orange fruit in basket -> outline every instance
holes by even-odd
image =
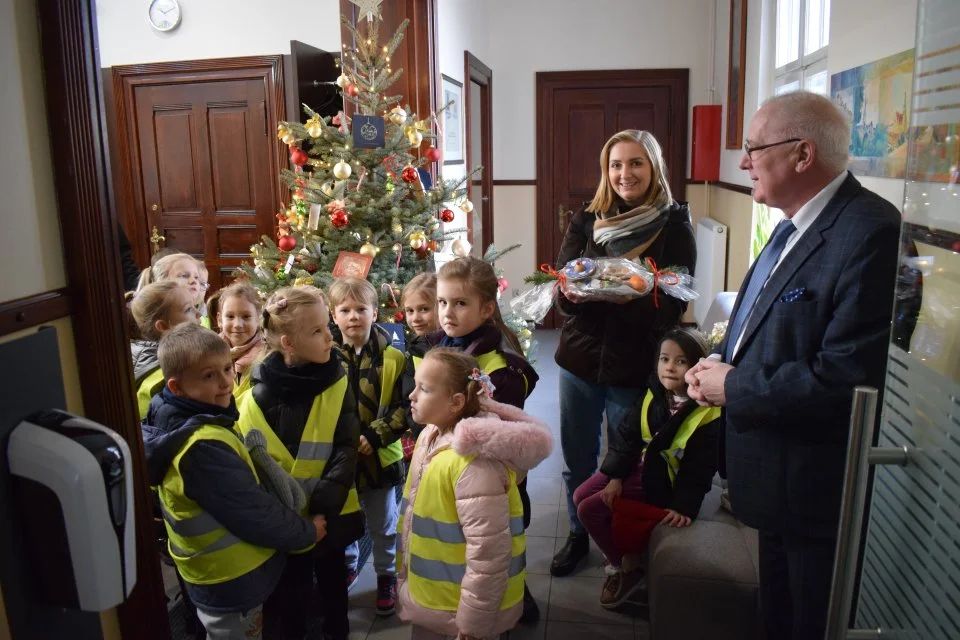
[[[628,285],[639,293],[643,294],[647,292],[648,288],[647,282],[644,278],[639,275],[632,275],[627,282]]]

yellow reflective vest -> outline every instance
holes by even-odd
[[[390,408],[394,388],[398,379],[403,372],[405,360],[403,353],[389,345],[383,352],[383,364],[378,418],[382,418]],[[381,466],[385,468],[403,459],[402,444],[399,439],[377,451]]]
[[[137,398],[138,408],[141,420],[146,419],[150,402],[153,396],[161,391],[165,383],[165,379],[163,375],[162,371],[159,367],[144,378],[137,390]]]
[[[252,389],[246,392],[238,403],[240,414],[238,426],[244,437],[252,429],[259,429],[266,438],[268,454],[286,471],[298,481],[309,499],[323,475],[327,463],[332,453],[335,432],[348,386],[347,376],[342,376],[339,380],[315,397],[302,434],[296,458],[292,456],[286,447],[270,426],[254,397]],[[356,488],[352,486],[340,514],[352,513],[361,510]]]
[[[475,356],[478,364],[483,373],[489,375],[498,370],[507,367],[507,362],[503,354],[496,350]],[[524,382],[525,391],[525,395],[529,395],[530,391],[529,387],[529,383],[525,375],[521,374]]]
[[[406,563],[410,596],[421,606],[431,609],[445,611],[457,611],[460,601],[462,581],[466,574],[466,539],[462,530],[456,508],[455,488],[461,475],[476,456],[463,456],[449,448],[435,454],[424,468],[413,507],[410,539],[406,545],[406,557],[402,559]],[[515,472],[508,468],[509,480],[508,494],[510,514],[509,526],[512,537],[512,554],[508,572],[508,583],[500,605],[501,612],[510,609],[523,600],[526,561],[522,503],[518,491]],[[397,530],[403,533],[403,515],[407,510],[412,477],[408,475],[401,504],[401,516]]]
[[[217,584],[238,578],[257,568],[275,554],[275,550],[256,546],[243,541],[228,531],[194,501],[186,496],[179,465],[190,448],[199,441],[216,441],[228,445],[251,469],[259,482],[255,467],[238,433],[223,427],[206,425],[196,430],[188,439],[174,458],[158,489],[158,494],[167,533],[169,551],[185,581],[199,585]]]
[[[689,439],[698,428],[719,418],[722,410],[718,407],[697,407],[681,424],[669,446],[660,452],[666,463],[671,486],[675,484],[676,477],[679,472],[683,452]],[[642,436],[645,443],[643,454],[653,438],[648,420],[648,410],[654,397],[652,392],[648,390],[643,401],[641,413],[641,422]]]

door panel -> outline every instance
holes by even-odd
[[[555,263],[570,215],[592,199],[602,175],[599,159],[603,145],[616,132],[626,129],[640,129],[652,132],[664,149],[669,180],[676,200],[683,200],[686,150],[688,71],[680,70],[652,70],[581,72],[542,72],[537,74],[537,264]],[[551,314],[543,324],[547,327],[557,326]]]
[[[271,234],[274,209],[269,128],[265,120],[265,94],[263,82],[256,78],[222,82],[199,82],[137,87],[134,92],[141,157],[141,175],[149,229],[155,225],[166,239],[166,246],[187,252],[202,260],[209,269],[211,292],[227,283],[225,276],[248,257],[250,244],[255,244],[261,234]]]

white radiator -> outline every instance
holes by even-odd
[[[710,331],[711,327],[703,327],[703,322],[711,305],[717,294],[725,290],[726,282],[727,238],[727,226],[710,218],[704,218],[699,221],[696,231],[697,259],[695,273],[696,290],[701,295],[693,304],[694,318],[703,331]]]

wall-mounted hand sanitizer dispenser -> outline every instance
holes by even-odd
[[[30,573],[35,582],[38,599],[45,604],[87,611],[102,611],[120,604],[130,593],[136,581],[136,561],[131,454],[126,442],[115,432],[99,424],[60,410],[50,410],[34,414],[23,420],[10,434],[7,451],[15,502],[30,563]]]

